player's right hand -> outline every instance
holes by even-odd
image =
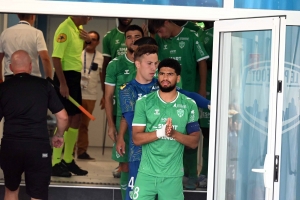
[[[148,37],[148,25],[145,23],[143,23],[142,26],[143,34],[144,32],[144,37]]]
[[[113,142],[115,143],[116,142],[117,132],[115,127],[113,126],[114,127],[109,127],[108,130],[108,135]]]
[[[123,156],[125,153],[125,142],[123,137],[119,135],[118,135],[117,139],[116,148],[117,151],[120,156]]]
[[[69,90],[67,85],[65,84],[61,84],[60,87],[60,93],[63,97],[68,98],[69,96]]]
[[[52,138],[52,146],[56,148],[60,148],[63,144],[64,142],[64,138],[62,137],[56,137],[55,134]]]

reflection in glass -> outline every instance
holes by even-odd
[[[300,193],[299,189],[300,183],[300,160],[299,156],[300,148],[300,139],[299,135],[300,131],[300,87],[300,75],[299,77],[300,69],[300,27],[294,26],[287,26],[286,33],[285,67],[284,72],[285,77],[284,82],[283,116],[282,129],[282,139],[281,154],[280,159],[281,161],[279,166],[280,172],[280,200],[293,199],[300,199]]]
[[[281,0],[277,1],[279,0],[235,0],[234,8],[240,8],[259,9],[280,10],[300,10],[300,1],[298,0],[291,0],[287,1]]]
[[[263,178],[263,174],[253,172],[252,169],[262,169],[264,166],[264,161],[267,151],[268,129],[269,93],[270,69],[271,31],[249,31],[247,32],[237,32],[231,33],[230,79],[229,94],[227,142],[226,175],[226,183],[225,194],[226,200],[259,200],[265,198],[265,191]]]
[[[109,3],[114,3],[129,4],[133,4],[158,5],[162,5],[181,6],[191,6],[210,7],[223,7],[223,0],[57,0],[55,1],[60,1],[79,2],[90,2]]]

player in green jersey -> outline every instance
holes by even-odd
[[[109,62],[116,57],[117,57],[126,53],[127,48],[125,43],[125,39],[124,32],[127,28],[131,24],[132,20],[131,18],[118,18],[119,23],[118,27],[111,30],[106,33],[103,38],[102,47],[102,53],[104,57],[102,72],[102,80],[101,84],[103,89],[103,94],[105,94],[104,90],[105,88],[104,82],[106,73],[106,70]]]
[[[109,62],[116,57],[117,57],[126,53],[127,48],[125,44],[125,39],[124,32],[127,28],[131,24],[132,20],[131,18],[118,18],[118,23],[119,21],[118,27],[111,30],[107,32],[104,36],[102,44],[103,49],[102,51],[104,58],[102,70],[101,80],[101,86],[103,94],[103,96],[101,100],[101,104],[105,106],[105,97],[104,99],[105,91],[105,85],[104,83],[106,74],[106,70]],[[113,172],[114,177],[120,177],[120,170],[118,166]],[[116,120],[116,105],[114,105],[114,120]]]
[[[172,22],[173,22],[179,26],[187,28],[191,30],[193,30],[197,32],[201,29],[202,31],[201,27],[198,26],[195,22],[183,20],[172,20]]]
[[[108,136],[112,139],[114,143],[112,153],[112,159],[120,163],[121,177],[120,181],[123,200],[125,196],[128,180],[128,153],[124,156],[120,156],[116,150],[115,147],[117,132],[127,131],[125,130],[119,130],[120,124],[122,117],[120,106],[119,97],[119,90],[122,85],[130,81],[135,78],[136,71],[133,54],[134,54],[133,47],[134,41],[144,36],[142,28],[136,25],[130,25],[125,31],[125,42],[127,49],[126,54],[117,57],[112,60],[109,64],[107,68],[105,79],[105,108],[108,124]],[[116,98],[116,122],[114,121],[113,102],[113,96],[117,97]],[[128,142],[128,134],[125,135]],[[126,152],[129,152],[127,148]]]
[[[182,89],[193,92],[198,92],[204,97],[207,95],[205,90],[206,84],[206,74],[207,68],[205,60],[210,57],[207,54],[203,45],[198,37],[198,33],[192,30],[181,27],[169,20],[158,20],[149,20],[149,22],[157,34],[156,34],[155,38],[158,44],[159,48],[159,60],[162,60],[166,58],[172,58],[176,60],[181,64],[182,68],[182,72],[181,76],[182,82]],[[200,85],[199,82],[199,75],[200,77]]]
[[[158,78],[159,90],[150,94],[144,96],[137,100],[133,119],[132,130],[133,142],[137,145],[142,145],[142,157],[136,181],[133,192],[133,199],[154,199],[157,194],[159,199],[166,199],[179,200],[184,199],[183,194],[182,178],[183,174],[183,157],[184,145],[194,149],[198,146],[200,131],[198,120],[198,109],[196,103],[191,99],[176,91],[176,83],[180,80],[181,67],[178,61],[169,58],[161,61],[158,67]]]
[[[204,97],[206,97],[206,89],[207,67],[206,61],[209,57],[202,43],[199,38],[199,33],[194,31],[177,25],[170,20],[156,20],[149,20],[149,23],[153,28],[157,34],[156,34],[155,38],[159,46],[159,60],[167,58],[173,58],[178,61],[181,65],[182,69],[181,77],[182,83],[182,89],[193,92],[197,92]],[[184,161],[185,175],[189,178],[185,188],[192,190],[196,189],[197,182],[198,178],[197,163],[197,149],[191,149],[187,147],[184,153]]]

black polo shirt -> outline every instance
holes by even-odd
[[[49,137],[47,127],[47,108],[54,114],[60,111],[64,108],[53,87],[48,81],[39,77],[32,76],[26,73],[21,73],[0,84],[0,120],[4,117],[5,119],[4,124],[3,139],[31,140],[29,141],[38,140],[45,140],[49,141]]]

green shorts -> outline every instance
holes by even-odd
[[[118,162],[128,162],[129,145],[129,137],[128,128],[124,136],[125,146],[125,154],[122,156],[120,156],[116,150],[116,143],[113,144],[112,153],[112,159]],[[119,131],[120,125],[121,116],[117,116],[116,121],[116,127],[117,131]]]
[[[134,188],[130,195],[131,196],[133,200],[151,200],[155,199],[155,196],[158,195],[158,199],[169,200],[183,200],[184,198],[183,192],[182,177],[156,177],[152,176],[139,172],[138,173],[137,178],[135,183]]]

